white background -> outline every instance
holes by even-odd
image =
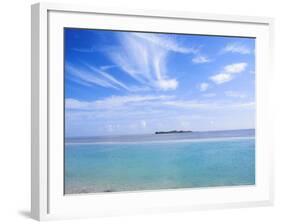
[[[31,223],[36,222],[29,218],[30,198],[30,4],[35,1],[13,0],[1,1],[0,16],[0,104],[0,173],[0,223]],[[281,167],[280,141],[276,142],[281,138],[281,90],[279,86],[281,82],[279,62],[281,55],[280,47],[281,33],[281,8],[278,4],[279,0],[234,0],[230,1],[222,0],[169,0],[165,2],[161,0],[104,0],[100,1],[71,0],[58,2],[69,2],[83,4],[88,4],[113,8],[150,9],[216,13],[246,15],[275,17],[276,21],[275,32],[275,71],[276,79],[274,88],[276,89],[275,96],[276,108],[271,113],[276,118],[275,137],[275,205],[271,207],[249,208],[197,211],[182,213],[159,214],[142,216],[91,219],[83,220],[62,221],[58,223],[112,223],[116,224],[137,223],[188,223],[236,223],[268,223],[272,224],[281,222],[281,196],[278,189],[281,189],[281,177],[279,171]]]

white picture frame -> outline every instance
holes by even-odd
[[[99,9],[89,6],[40,3],[32,5],[32,119],[31,179],[31,212],[33,219],[44,220],[67,218],[93,217],[158,212],[185,211],[191,209],[221,208],[271,205],[273,201],[273,148],[272,141],[273,120],[271,113],[273,106],[270,102],[273,76],[272,65],[273,33],[273,19],[269,18],[209,14],[182,12],[149,11],[141,10]],[[91,194],[75,196],[64,196],[63,191],[63,95],[63,42],[62,33],[63,27],[74,27],[131,30],[192,33],[200,34],[246,36],[255,37],[257,41],[256,60],[256,122],[256,146],[257,150],[256,163],[256,185],[250,186],[195,189],[169,190],[105,194]]]

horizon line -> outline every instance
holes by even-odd
[[[79,138],[85,138],[102,137],[107,137],[124,136],[129,136],[146,135],[155,135],[155,132],[168,132],[166,131],[156,131],[152,133],[151,132],[147,133],[135,134],[129,134],[105,135],[94,135],[88,136],[90,135],[84,136],[65,136],[64,134],[64,139]],[[257,128],[253,127],[255,128],[251,128],[233,129],[224,129],[208,130],[204,130],[196,131],[188,130],[191,131],[192,133],[205,132],[210,132],[227,131],[231,131],[248,130],[254,130]],[[174,130],[177,131],[186,131],[184,130]],[[173,129],[172,131],[174,131]]]

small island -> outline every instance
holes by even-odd
[[[178,130],[180,131],[174,130],[170,131],[156,131],[155,134],[171,134],[186,133],[190,133],[193,131],[187,130],[189,131]]]

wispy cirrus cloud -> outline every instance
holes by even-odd
[[[241,63],[236,63],[225,66],[221,72],[210,77],[209,79],[215,83],[215,84],[219,85],[230,81],[234,79],[235,78],[235,74],[243,72],[246,68],[247,67],[247,63],[243,62]]]
[[[185,54],[190,53],[194,53],[194,54],[198,52],[198,48],[182,46],[181,45],[177,43],[177,39],[172,35],[168,36],[164,34],[160,34],[144,33],[132,33],[132,35],[138,37],[147,41],[164,49],[175,52],[179,53],[183,53]]]
[[[120,87],[129,91],[131,91],[130,87],[129,87],[120,81],[119,81],[111,75],[108,73],[95,67],[88,64],[86,64],[89,69],[95,73],[98,74],[106,80],[108,81],[115,86],[116,86]]]
[[[105,66],[101,66],[100,69],[103,70],[107,70],[118,67],[115,65],[103,65]]]
[[[225,46],[221,51],[222,55],[224,53],[232,53],[247,54],[251,54],[252,52],[252,51],[247,45],[240,43],[236,42],[234,43],[230,43]]]
[[[77,65],[75,66],[69,63],[66,63],[65,68],[66,72],[69,74],[68,78],[73,81],[79,84],[90,87],[90,86],[95,85],[100,86],[105,88],[109,88],[117,90],[125,90],[131,92],[139,92],[149,90],[149,87],[144,86],[140,86],[128,85],[122,82],[117,79],[111,74],[105,71],[107,69],[98,68],[92,65],[90,65],[86,63],[82,63],[83,65],[78,67]]]
[[[131,91],[153,89],[165,91],[177,89],[179,84],[178,80],[172,76],[175,74],[169,74],[169,69],[167,69],[168,58],[170,53],[185,54],[190,54],[194,55],[192,62],[196,64],[200,64],[210,62],[210,59],[205,55],[201,55],[199,47],[188,47],[186,45],[181,45],[176,35],[170,35],[150,33],[138,33],[118,32],[115,34],[117,42],[114,46],[108,46],[108,51],[103,51],[108,57],[112,61],[112,65],[106,65],[98,67],[93,65],[91,70],[95,70],[93,74],[99,74],[98,77],[91,78],[91,83],[99,85],[107,88],[124,89]],[[117,80],[117,78],[108,73],[109,70],[118,68],[128,75],[137,83],[133,88],[129,87]],[[83,53],[89,53],[97,50],[93,47],[86,49],[72,49]],[[88,73],[86,80],[82,81],[89,81],[90,77],[88,71],[83,68],[79,73],[84,73],[83,77],[86,77],[85,72]],[[79,68],[73,68],[77,70]]]
[[[119,33],[118,36],[119,45],[114,52],[114,50],[108,53],[110,58],[116,65],[133,79],[138,82],[159,90],[175,90],[178,86],[178,82],[175,78],[171,78],[167,69],[167,60],[168,56],[171,52],[183,54],[193,54],[197,52],[197,49],[180,46],[174,37],[159,34],[141,33]]]
[[[92,74],[94,73],[90,71],[83,68],[77,68],[77,66],[74,66],[69,63],[66,63],[65,68],[66,72],[71,75],[70,76],[72,80],[77,82],[80,84],[85,84],[86,86],[95,85],[101,86],[106,88],[121,89],[115,85],[109,80],[107,80],[101,77],[100,78]]]

